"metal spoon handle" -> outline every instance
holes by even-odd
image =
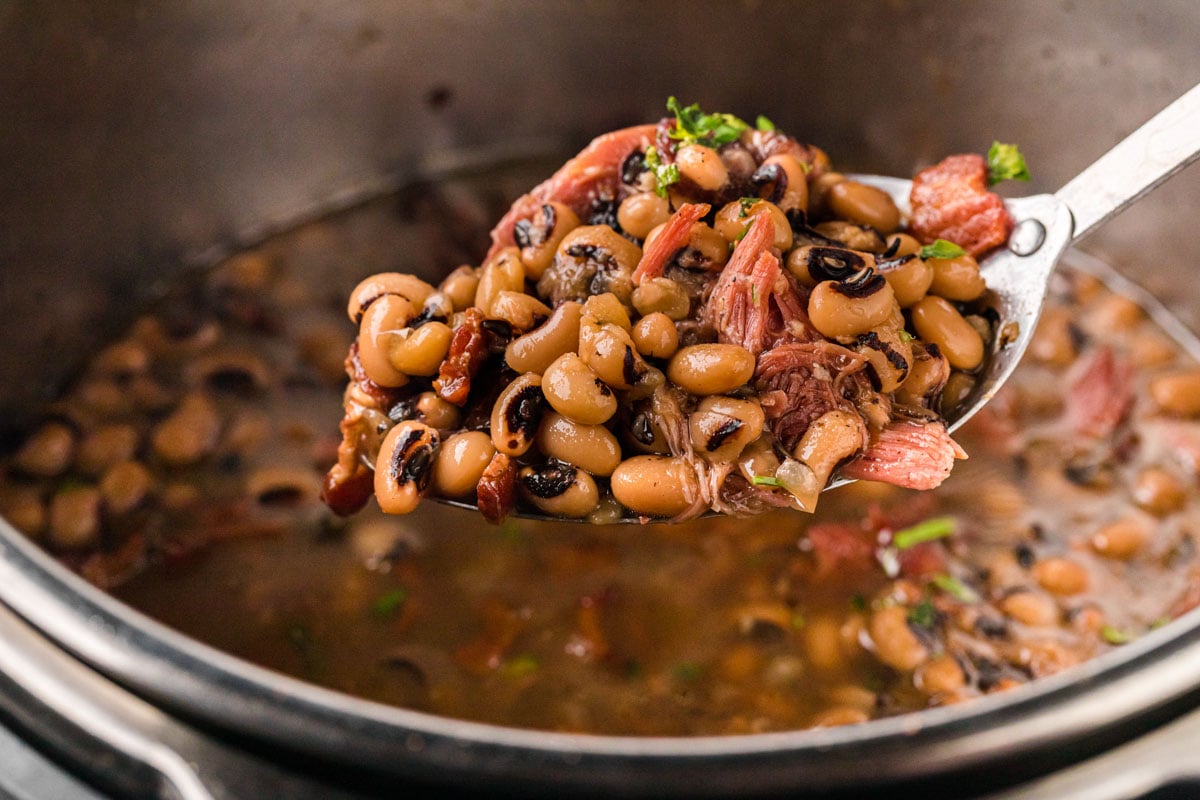
[[[1161,111],[1066,184],[1055,195],[1071,208],[1075,223],[1073,241],[1077,241],[1153,189],[1200,156],[1200,83]]]

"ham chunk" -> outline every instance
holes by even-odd
[[[976,257],[1006,242],[1014,223],[1001,198],[987,189],[987,167],[984,157],[975,153],[951,156],[917,174],[913,181],[910,198],[912,212],[910,226],[913,235],[926,245],[940,238],[954,242]]]

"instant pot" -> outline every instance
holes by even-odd
[[[784,129],[837,150],[849,170],[902,175],[952,152],[981,151],[994,139],[1019,142],[1035,175],[1028,193],[1054,190],[1200,78],[1200,7],[1194,3],[940,2],[509,2],[27,3],[0,0],[0,434],[9,442],[105,337],[118,331],[178,271],[210,263],[240,244],[447,169],[530,155],[570,154],[597,132],[656,118],[668,94],[749,116],[764,110]],[[646,739],[556,734],[455,721],[353,699],[251,666],[164,628],[87,585],[0,521],[0,797],[331,798],[383,795],[864,796],[920,790],[922,797],[1166,798],[1200,796],[1200,618],[1195,611],[1121,649],[1040,682],[970,703],[842,728],[737,737]],[[1191,279],[1195,221],[1200,218],[1200,169],[1193,167],[1084,243],[1155,294],[1194,330],[1200,327],[1200,282]]]

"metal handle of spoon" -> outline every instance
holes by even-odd
[[[1200,83],[1161,111],[1062,187],[1055,195],[1070,207],[1074,219],[1073,241],[1079,240],[1195,160],[1200,156]]]

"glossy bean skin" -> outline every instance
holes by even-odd
[[[409,377],[392,365],[390,355],[391,345],[415,314],[413,303],[398,294],[386,294],[371,303],[362,316],[358,338],[359,358],[366,376],[381,387],[396,388],[406,385]]]
[[[586,312],[581,320],[579,356],[605,383],[616,389],[631,389],[647,371],[647,366],[634,344],[628,329],[617,323],[600,321]]]
[[[432,427],[441,430],[450,430],[458,427],[461,419],[461,412],[458,407],[448,402],[431,390],[420,394],[417,399],[416,408],[419,416],[419,420]]]
[[[755,357],[745,348],[731,344],[698,344],[679,349],[671,359],[667,369],[667,377],[674,383],[689,393],[702,396],[727,393],[747,383],[753,375],[755,364]]]
[[[1132,489],[1133,499],[1140,508],[1158,516],[1163,516],[1181,510],[1185,506],[1187,499],[1187,491],[1183,482],[1171,472],[1161,467],[1149,467],[1139,472]]]
[[[60,490],[50,499],[48,537],[50,544],[62,549],[74,549],[86,547],[95,543],[100,535],[101,517],[101,493],[95,486],[80,486]]]
[[[520,250],[520,257],[526,268],[526,277],[536,281],[553,261],[558,246],[567,235],[581,224],[580,219],[570,207],[560,202],[551,202],[543,205],[530,220],[517,223],[521,229],[517,234],[518,242],[525,241]]]
[[[151,443],[154,453],[164,462],[173,466],[185,466],[197,463],[210,454],[217,445],[222,423],[217,410],[212,401],[203,393],[193,393],[184,398],[174,412],[160,423],[151,435]]]
[[[544,417],[536,438],[537,448],[547,456],[578,467],[593,475],[604,477],[611,475],[621,461],[621,448],[615,435],[604,426],[580,424],[560,414],[551,412]]]
[[[622,230],[638,239],[645,239],[651,230],[667,221],[671,214],[669,202],[666,197],[660,197],[653,191],[630,195],[618,207],[617,218]]]
[[[438,450],[433,473],[433,489],[437,494],[447,497],[466,497],[474,492],[484,471],[496,453],[489,434],[479,431],[465,431],[449,436],[442,444]]]
[[[518,483],[522,496],[544,513],[550,516],[577,519],[587,516],[599,506],[600,494],[594,480],[586,471],[575,467],[550,466],[541,468],[523,467],[519,474]]]
[[[908,626],[908,610],[902,605],[893,605],[881,609],[872,614],[869,623],[869,632],[876,656],[886,665],[901,671],[912,671],[928,658],[929,652]]]
[[[1137,555],[1149,537],[1147,530],[1137,519],[1127,517],[1104,524],[1094,532],[1090,540],[1091,547],[1099,555],[1116,560],[1128,560]]]
[[[808,310],[812,325],[823,335],[830,338],[853,336],[865,333],[884,324],[894,313],[896,306],[895,296],[890,285],[884,281],[879,289],[864,297],[850,297],[839,290],[836,281],[822,281],[814,289],[810,297]]]
[[[568,301],[561,304],[542,325],[509,343],[506,349],[505,360],[512,369],[518,372],[544,373],[551,363],[563,354],[577,352],[579,345],[579,334],[582,304],[574,301]]]
[[[689,427],[693,448],[703,457],[714,462],[732,461],[738,458],[746,446],[758,439],[764,430],[765,416],[760,405],[755,401],[719,396],[704,397],[689,418]]]
[[[595,425],[604,423],[614,415],[617,409],[617,398],[605,382],[576,353],[567,353],[555,360],[543,375],[542,388],[548,402],[558,413],[580,424]]]
[[[881,189],[851,180],[844,180],[831,187],[826,198],[830,211],[838,217],[873,227],[885,235],[899,229],[900,213],[891,197]]]
[[[669,317],[662,313],[652,313],[641,318],[632,329],[631,336],[635,346],[640,354],[647,357],[666,359],[673,355],[678,348],[678,335],[675,325]]]
[[[933,271],[933,278],[929,289],[931,293],[956,302],[966,302],[974,300],[983,295],[987,287],[980,273],[977,261],[969,254],[949,259],[930,258],[927,262]]]
[[[700,494],[695,472],[683,459],[664,456],[645,455],[630,458],[622,462],[614,471],[611,478],[611,487],[615,499],[632,512],[646,516],[669,517],[676,516],[689,508]]]
[[[479,281],[473,304],[487,317],[493,317],[492,306],[502,291],[523,292],[525,284],[526,271],[520,256],[520,252],[515,246],[501,249],[479,269]]]
[[[984,343],[978,332],[965,321],[959,312],[944,299],[936,296],[927,296],[912,307],[911,316],[913,325],[919,338],[937,345],[952,367],[962,370],[973,370],[982,363],[984,354]]]
[[[117,515],[126,514],[139,507],[151,493],[154,483],[153,477],[147,468],[137,461],[129,460],[114,464],[107,469],[100,480],[99,489],[105,508],[108,512]]]
[[[451,328],[445,323],[434,321],[423,324],[417,328],[406,328],[390,338],[388,349],[388,359],[392,367],[398,372],[406,376],[433,376],[437,374],[439,366],[447,354],[453,333]]]
[[[546,399],[542,389],[542,378],[534,373],[525,373],[511,382],[502,390],[493,407],[491,418],[491,434],[493,444],[497,451],[509,456],[519,456],[527,452],[532,445],[545,408]]]
[[[906,233],[896,233],[889,235],[886,239],[887,249],[892,252],[892,257],[895,258],[911,255],[917,255],[922,248],[922,244],[914,237]]]
[[[433,286],[413,275],[392,272],[372,275],[360,282],[351,293],[347,309],[348,316],[353,323],[359,324],[366,310],[379,299],[390,295],[406,299],[413,308],[419,308],[429,295],[435,291]]]
[[[909,308],[923,298],[930,290],[934,277],[934,271],[926,261],[914,256],[892,267],[881,269],[881,273],[891,286],[897,302],[901,308]]]
[[[551,316],[551,309],[534,296],[523,292],[502,290],[497,295],[491,306],[491,318],[508,322],[515,332],[519,334],[532,330]]]
[[[1089,582],[1086,570],[1077,563],[1069,559],[1060,557],[1050,557],[1036,563],[1033,568],[1034,577],[1042,587],[1053,594],[1066,596],[1079,594],[1086,590]]]
[[[715,191],[724,186],[729,180],[728,171],[717,152],[709,147],[694,144],[681,147],[677,150],[675,163],[678,167],[680,176],[690,181],[702,190]]]
[[[14,458],[14,464],[23,472],[29,475],[40,477],[53,477],[66,471],[75,459],[77,443],[75,431],[66,424],[58,422],[48,422],[36,430],[25,442]]]
[[[741,238],[757,216],[761,214],[768,214],[774,223],[775,233],[772,245],[783,252],[792,247],[793,235],[790,223],[784,213],[774,204],[764,200],[730,202],[718,211],[712,227],[729,242],[736,243]]]
[[[780,193],[777,181],[772,181],[770,196],[764,195],[765,199],[770,199],[785,213],[797,210],[805,210],[808,205],[808,195],[807,168],[794,156],[786,153],[774,155],[766,159],[756,174],[768,175],[776,168],[784,174],[785,188]]]
[[[440,436],[436,430],[422,423],[410,420],[401,422],[392,428],[384,439],[376,461],[374,480],[375,495],[381,509],[388,514],[407,514],[414,510],[431,482],[436,454],[440,441]]]
[[[446,295],[453,305],[455,311],[462,311],[472,305],[478,288],[479,278],[476,269],[468,265],[464,265],[457,268],[448,275],[439,286],[439,291]]]
[[[1183,417],[1200,417],[1200,368],[1190,368],[1165,374],[1152,379],[1149,385],[1150,395],[1158,407],[1166,413]]]
[[[673,321],[685,320],[690,314],[690,299],[681,285],[672,279],[661,277],[643,279],[641,284],[632,292],[632,302],[639,314],[646,315],[660,312]]]

